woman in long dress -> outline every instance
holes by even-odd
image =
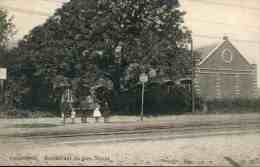
[[[98,103],[97,106],[94,111],[93,113],[93,117],[94,117],[96,122],[98,122],[99,118],[102,116],[100,110],[100,106]]]

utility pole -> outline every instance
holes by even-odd
[[[1,96],[1,100],[0,100],[2,104],[4,104],[5,96],[5,88],[4,84],[5,86],[5,81],[7,78],[7,69],[5,68],[0,68],[0,90],[1,94],[0,92]]]
[[[191,47],[191,51],[192,67],[192,90],[191,88],[192,92],[192,111],[194,114],[195,110],[195,99],[196,101],[195,94],[195,82],[194,84],[195,76],[195,60],[193,52],[193,42],[192,35],[190,39],[191,45],[190,43]]]

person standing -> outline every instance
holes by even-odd
[[[100,110],[100,106],[98,103],[93,113],[93,117],[95,118],[96,124],[98,122],[100,117],[102,116]]]
[[[70,116],[73,109],[73,103],[74,101],[72,92],[70,88],[67,88],[63,93],[61,97],[61,104],[60,104],[62,114],[61,112],[61,115],[62,118],[63,120],[64,125],[66,122],[66,118],[69,117],[69,114]]]
[[[76,115],[75,109],[72,107],[71,110],[71,114],[72,124],[74,124],[75,123]]]
[[[104,123],[108,123],[108,119],[110,114],[110,109],[109,105],[107,101],[106,100],[103,107],[103,111]]]
[[[82,113],[81,118],[81,122],[83,123],[87,123],[87,118],[88,114],[90,114],[93,109],[93,107],[92,107],[94,102],[93,101],[93,97],[92,99],[91,95],[86,96],[88,97],[84,97],[86,98],[82,100],[80,104]]]

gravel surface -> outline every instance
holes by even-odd
[[[231,164],[225,157],[242,166],[260,166],[260,134],[247,134],[245,135],[239,135],[217,136],[194,138],[168,140],[154,141],[139,141],[124,143],[88,144],[60,144],[55,146],[47,145],[40,145],[36,143],[32,143],[31,145],[15,145],[5,144],[1,143],[0,160],[0,165],[183,165],[187,166],[192,165],[212,166],[216,165],[221,166],[232,166]]]
[[[85,126],[98,126],[103,124],[94,124],[93,121],[86,125],[79,124],[79,119],[76,125],[71,125],[61,126],[61,118],[41,118],[39,119],[24,119],[0,120],[0,165],[179,165],[190,166],[194,165],[205,166],[234,166],[234,164],[239,164],[239,166],[260,166],[260,134],[256,133],[215,136],[208,136],[192,138],[180,138],[167,140],[141,141],[110,143],[65,143],[61,141],[56,145],[46,142],[35,141],[30,143],[26,142],[26,139],[20,138],[16,138],[11,141],[1,139],[1,135],[12,133],[31,131],[54,131],[67,129],[68,131],[74,129],[81,128]],[[241,120],[254,118],[255,119],[260,119],[260,114],[253,113],[249,114],[227,114],[195,115],[188,115],[157,117],[146,118],[145,122],[156,122],[173,121],[177,123],[190,122]],[[19,124],[29,124],[31,123],[48,123],[58,125],[50,128],[15,128],[14,125]],[[124,122],[134,122],[138,121],[138,117],[112,117],[111,122],[119,123]]]

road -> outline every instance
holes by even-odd
[[[192,165],[207,165],[236,166],[260,166],[260,123],[258,118],[253,117],[249,119],[242,118],[230,121],[226,120],[194,122],[184,123],[174,123],[170,122],[160,123],[135,123],[100,125],[94,125],[84,129],[71,131],[72,128],[66,131],[66,126],[54,131],[47,133],[37,129],[33,131],[28,129],[16,136],[12,134],[6,135],[1,134],[0,143],[0,165],[183,165],[187,166]]]

